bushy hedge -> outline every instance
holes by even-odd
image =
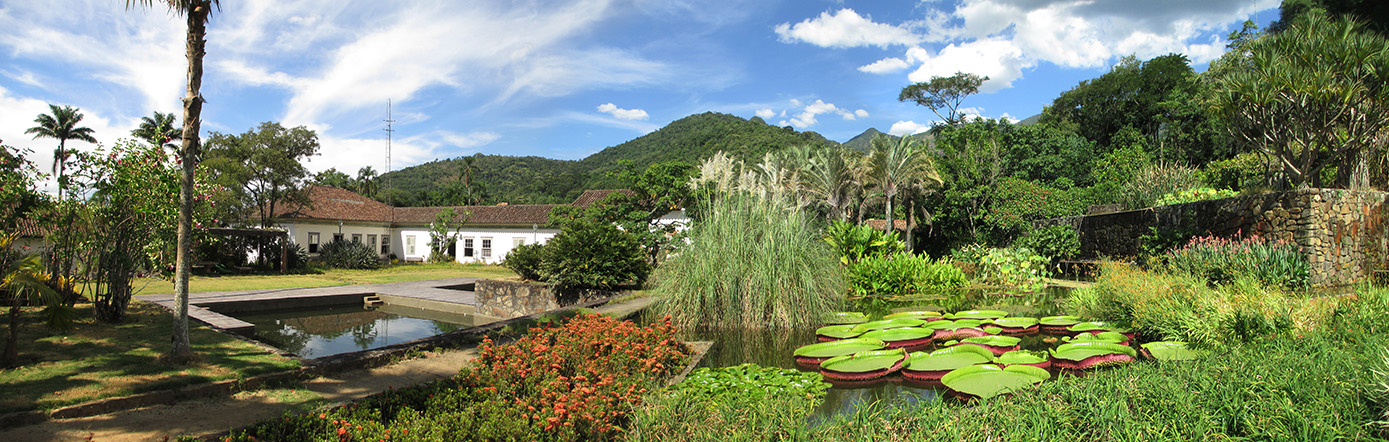
[[[611,290],[625,284],[643,285],[651,270],[640,244],[635,236],[619,229],[611,223],[581,219],[568,224],[544,246],[544,255],[540,265],[540,275],[557,290],[590,289]]]
[[[646,327],[596,314],[574,318],[560,327],[535,329],[512,344],[500,345],[485,339],[473,367],[463,369],[456,378],[374,395],[364,400],[323,412],[274,418],[247,430],[232,432],[227,441],[276,440],[280,441],[407,440],[432,441],[509,441],[520,440],[569,441],[618,439],[634,405],[639,404],[649,388],[682,368],[690,353],[687,347],[674,339],[676,330],[665,320]]]
[[[1031,230],[1026,234],[1019,238],[1012,244],[1012,248],[1026,248],[1034,251],[1043,257],[1053,261],[1070,258],[1079,254],[1080,244],[1078,232],[1072,227],[1068,225],[1055,225]]]
[[[962,271],[947,261],[934,262],[926,258],[906,253],[900,253],[892,256],[864,259],[849,266],[847,270],[850,293],[856,296],[893,295],[901,295],[923,293],[935,293],[967,285],[968,279]]]
[[[361,242],[349,241],[334,241],[321,246],[319,250],[320,258],[327,267],[345,269],[375,269],[381,267],[381,261],[377,253],[369,246]]]
[[[542,279],[541,269],[545,258],[545,245],[538,243],[534,243],[513,248],[507,255],[501,264],[515,272],[524,279],[538,281]]]

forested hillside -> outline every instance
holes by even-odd
[[[755,116],[751,121],[732,115],[708,112],[683,118],[653,132],[624,143],[610,147],[579,161],[558,160],[536,157],[518,157],[491,155],[476,155],[472,167],[474,188],[481,188],[484,195],[483,203],[541,204],[570,202],[586,189],[615,187],[622,185],[606,176],[608,172],[618,170],[622,160],[629,160],[640,170],[652,164],[675,160],[696,164],[716,152],[723,151],[736,158],[752,162],[760,160],[766,153],[790,146],[807,145],[833,146],[838,144],[814,132],[800,132],[788,127],[770,126]],[[464,161],[460,158],[427,163],[392,172],[383,177],[390,189],[382,192],[381,200],[401,206],[454,204],[464,173]]]

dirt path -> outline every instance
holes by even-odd
[[[324,405],[353,401],[389,388],[413,385],[453,376],[461,366],[476,357],[476,348],[428,353],[423,357],[371,369],[350,371],[308,381],[298,387],[244,392],[228,397],[183,402],[82,418],[49,421],[39,424],[0,431],[0,441],[12,442],[29,441],[165,441],[183,435],[199,436],[251,425],[262,420],[279,416],[288,411],[304,411]]]

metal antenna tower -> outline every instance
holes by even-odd
[[[385,178],[391,171],[391,150],[392,136],[394,131],[392,126],[395,121],[392,117],[392,104],[390,99],[388,99],[388,118],[382,121],[387,122],[387,126],[384,130],[388,135],[385,158],[386,162],[385,172],[382,175],[384,183],[381,189],[386,190],[390,188],[389,178]]]

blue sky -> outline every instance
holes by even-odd
[[[383,171],[387,101],[393,101],[395,125],[393,168],[476,153],[579,159],[692,114],[715,110],[817,132],[841,142],[871,127],[900,134],[923,130],[938,118],[927,109],[895,101],[903,85],[961,71],[991,76],[981,94],[965,102],[973,113],[989,117],[1027,118],[1080,81],[1099,76],[1126,54],[1146,58],[1176,52],[1187,54],[1201,70],[1224,51],[1223,37],[1247,18],[1263,26],[1277,17],[1277,0],[926,0],[922,1],[706,0],[436,1],[345,2],[338,0],[230,0],[211,18],[204,82],[204,131],[241,133],[266,120],[318,130],[323,150],[307,164],[314,172],[332,167],[352,173],[364,165]],[[161,8],[127,11],[122,0],[65,0],[61,8],[42,0],[10,0],[0,6],[0,141],[35,150],[40,167],[49,168],[55,142],[21,134],[50,103],[80,107],[102,144],[122,138],[153,110],[181,113],[179,102],[184,87],[183,22]]]

